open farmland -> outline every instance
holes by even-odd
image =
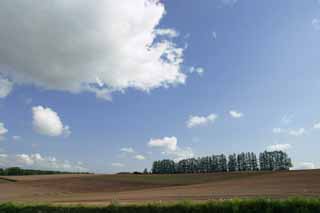
[[[166,175],[59,175],[29,176],[9,177],[12,181],[0,179],[0,202],[6,202],[10,201],[21,202],[43,202],[57,204],[107,204],[115,200],[122,203],[137,203],[159,201],[168,201],[187,200],[202,201],[214,199],[243,198],[269,197],[274,198],[285,198],[295,196],[299,196],[316,197],[320,196],[320,170],[310,170],[306,171],[266,172],[232,173],[190,174]]]

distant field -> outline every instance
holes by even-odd
[[[267,197],[274,198],[285,198],[295,196],[320,197],[320,170],[310,170],[308,171],[266,172],[247,172],[198,174],[156,175],[55,175],[33,176],[5,177],[17,182],[11,182],[0,177],[0,202],[16,201],[17,202],[46,202],[56,204],[107,204],[113,201],[128,203],[135,203],[159,201],[168,201],[187,200],[202,201],[215,199]]]

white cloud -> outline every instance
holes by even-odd
[[[126,166],[122,163],[114,162],[116,163],[111,163],[111,166],[116,167],[122,167]]]
[[[316,167],[314,163],[310,162],[302,162],[298,164],[298,165],[293,168],[296,170],[302,170],[315,169]]]
[[[7,79],[3,78],[0,75],[0,98],[4,98],[8,96],[12,90],[13,84],[12,82]]]
[[[148,146],[150,147],[154,147],[163,148],[170,151],[175,151],[177,148],[177,138],[173,136],[174,137],[165,137],[161,139],[152,139],[148,142]]]
[[[315,124],[314,124],[313,128],[316,129],[320,129],[320,122]]]
[[[182,160],[183,159],[193,158],[194,157],[194,153],[191,147],[182,148],[178,147],[177,148],[175,151],[170,151],[170,150],[162,152],[162,154],[166,155],[173,158],[173,160],[177,162],[178,161]]]
[[[58,160],[54,157],[49,156],[45,157],[38,153],[32,154],[26,154],[21,154],[13,155],[3,154],[5,158],[0,159],[0,166],[10,167],[17,166],[24,168],[36,169],[49,170],[61,171],[80,172],[85,172],[89,170],[82,165],[82,162],[72,163],[66,160],[62,161]]]
[[[143,155],[137,154],[139,155],[135,155],[134,158],[137,160],[145,160],[145,157]]]
[[[4,123],[1,123],[0,121],[0,141],[3,140],[5,135],[8,131],[8,129],[6,129]]]
[[[191,66],[189,70],[190,73],[196,73],[200,75],[201,75],[205,72],[204,68],[200,67],[195,67]]]
[[[312,25],[314,28],[314,29],[318,31],[319,29],[320,31],[320,19],[314,18],[312,21]]]
[[[293,130],[289,130],[288,134],[294,136],[301,136],[305,134],[306,132],[307,131],[303,128],[299,128],[301,129]]]
[[[205,126],[211,123],[214,123],[218,116],[214,114],[210,114],[207,116],[190,116],[188,121],[186,123],[187,127],[190,128],[196,127],[199,126]]]
[[[63,135],[67,136],[71,134],[71,132],[69,126],[64,126],[59,116],[56,112],[49,108],[46,108],[41,106],[37,106],[32,108],[33,116],[33,127],[36,132],[43,135],[52,136],[59,136]]]
[[[155,148],[159,148],[163,150],[162,153],[164,155],[171,157],[176,161],[178,161],[182,159],[195,157],[194,156],[193,150],[190,147],[182,148],[177,145],[177,138],[173,136],[174,137],[165,137],[161,139],[152,139],[148,142],[148,146],[151,147]]]
[[[126,148],[126,147],[120,149],[121,152],[130,153],[135,153],[134,149],[130,147]]]
[[[13,136],[12,135],[12,139],[16,141],[20,140],[21,138],[21,136],[15,136],[17,135]]]
[[[172,38],[175,37],[179,36],[179,35],[175,30],[171,29],[156,29],[155,32],[157,35],[162,36],[167,36]]]
[[[267,147],[268,152],[269,151],[286,151],[290,149],[291,147],[291,145],[289,144],[274,144]]]
[[[234,118],[240,118],[244,116],[243,113],[233,110],[229,111],[230,116]]]
[[[93,92],[100,98],[110,100],[112,92],[118,91],[122,92],[129,88],[147,91],[157,88],[185,83],[186,76],[181,70],[181,65],[183,61],[183,49],[178,47],[168,37],[176,35],[175,31],[171,29],[157,29],[158,24],[166,12],[163,3],[157,0],[122,0],[118,1],[108,0],[102,1],[70,0],[66,1],[62,0],[42,0],[35,4],[31,1],[5,0],[0,3],[0,40],[1,44],[0,55],[0,63],[7,67],[0,70],[0,74],[12,79],[14,83],[34,85],[47,89],[65,91],[75,93],[87,91]],[[157,39],[160,33],[162,39]]]

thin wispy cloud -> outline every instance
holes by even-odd
[[[205,69],[201,67],[195,67],[191,66],[189,70],[190,73],[197,73],[198,75],[202,75],[205,71]]]
[[[301,136],[305,134],[306,134],[306,130],[303,128],[301,128],[299,129],[294,130],[294,129],[288,131],[288,134],[294,136]]]
[[[115,167],[125,167],[125,164],[117,162],[115,162],[110,164],[112,165],[110,166]]]
[[[234,110],[230,110],[232,111],[229,111],[229,115],[234,118],[240,118],[244,116],[244,114],[240,112]]]
[[[217,115],[213,113],[206,116],[195,116],[191,115],[186,123],[186,126],[189,128],[200,127],[207,126],[214,123],[218,117]]]
[[[129,147],[123,147],[125,148],[121,148],[120,151],[126,153],[135,153],[135,150],[133,148]]]
[[[268,151],[286,151],[290,149],[291,148],[291,144],[272,144],[274,145],[269,145],[267,148]]]
[[[146,159],[145,156],[138,154],[140,155],[136,155],[135,154],[134,159],[139,160],[145,160]]]

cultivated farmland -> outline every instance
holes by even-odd
[[[285,198],[298,196],[313,197],[320,197],[320,170],[307,170],[305,171],[260,172],[238,172],[226,173],[192,174],[158,175],[129,175],[125,174],[113,175],[54,175],[32,176],[21,176],[0,178],[0,202],[42,202],[56,204],[107,204],[113,201],[124,203],[141,203],[148,202],[189,200],[200,201],[235,198],[255,198],[259,197],[280,198]]]

